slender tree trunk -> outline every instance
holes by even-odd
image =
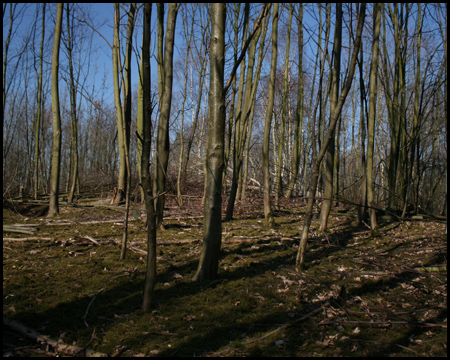
[[[243,183],[241,197],[243,201],[246,197],[246,193],[248,173],[248,169],[249,153],[251,138],[253,122],[254,114],[255,113],[256,91],[258,87],[260,79],[260,75],[264,58],[265,41],[269,19],[266,17],[264,17],[262,25],[259,50],[258,57],[258,62],[254,80],[252,84],[252,89],[250,99],[250,111],[248,129],[247,139],[245,147],[245,158],[243,178]]]
[[[59,190],[60,165],[61,149],[61,122],[60,115],[59,92],[58,80],[59,60],[59,56],[61,33],[63,9],[63,3],[57,3],[57,10],[54,42],[52,60],[52,104],[53,126],[53,139],[52,154],[51,185],[48,217],[59,215],[59,206],[58,202]]]
[[[272,35],[271,71],[270,72],[269,84],[268,105],[266,111],[265,126],[263,138],[263,145],[262,158],[264,186],[264,212],[266,224],[271,227],[274,225],[274,216],[271,208],[270,193],[270,182],[269,159],[269,148],[271,124],[274,104],[275,80],[277,58],[278,38],[279,3],[275,3],[273,6]]]
[[[330,114],[333,114],[338,101],[340,70],[341,47],[342,33],[342,4],[338,3],[336,6],[336,14],[335,33],[333,51],[334,64],[332,74],[332,86],[330,102]],[[325,179],[324,200],[322,204],[320,219],[320,230],[324,231],[327,227],[328,218],[331,208],[331,198],[333,194],[333,175],[335,151],[335,131],[333,131],[331,135],[331,140],[327,150],[325,169]]]
[[[372,60],[370,74],[369,103],[368,126],[367,162],[367,168],[366,172],[367,176],[367,199],[369,207],[369,213],[372,230],[375,230],[377,226],[377,222],[376,213],[374,207],[375,207],[373,173],[374,144],[376,111],[377,93],[377,75],[378,67],[379,45],[379,41],[381,21],[381,3],[374,3],[374,27],[372,49]]]
[[[356,65],[356,61],[361,43],[361,36],[364,24],[366,4],[362,4],[358,18],[358,24],[355,42],[351,60],[349,67],[347,80],[341,92],[338,103],[330,117],[330,121],[329,128],[319,152],[317,156],[314,160],[311,189],[311,196],[309,197],[303,230],[296,260],[296,268],[299,272],[303,266],[305,258],[307,240],[312,218],[312,214],[315,198],[315,194],[319,176],[320,165],[328,146],[331,141],[336,124],[352,83]]]
[[[37,110],[36,126],[35,147],[35,152],[34,175],[34,199],[37,200],[38,198],[39,174],[39,160],[40,150],[39,152],[40,140],[41,119],[42,115],[42,92],[43,54],[43,50],[45,35],[45,11],[46,5],[47,4],[43,3],[42,12],[42,28],[39,61],[38,89]]]
[[[159,60],[163,62],[163,74],[158,76],[161,87],[158,88],[162,91],[159,104],[160,110],[160,115],[157,138],[155,160],[155,170],[154,193],[156,203],[157,225],[162,226],[165,198],[164,194],[167,175],[167,170],[169,158],[169,123],[171,110],[172,94],[173,70],[173,54],[175,34],[176,19],[179,5],[175,3],[170,3],[168,13],[166,35],[165,33],[164,55],[163,60],[158,56]],[[159,64],[158,69],[161,70],[161,64]],[[158,47],[160,47],[160,41],[158,40]],[[158,30],[158,37],[159,39],[160,35]],[[157,18],[160,19],[160,13]]]
[[[123,128],[124,128],[123,117],[122,104],[120,96],[119,67],[120,41],[119,43],[120,10],[118,3],[114,3],[114,22],[115,20],[114,29],[114,37],[112,54],[113,66],[113,74],[114,94],[116,111],[118,135],[117,135],[119,151],[119,164],[118,187],[116,188],[114,196],[112,200],[112,204],[119,204],[123,202],[125,196],[126,178],[127,178],[126,171],[125,138]]]
[[[185,105],[187,93],[188,71],[188,62],[191,50],[191,40],[193,35],[194,19],[194,15],[192,15],[192,18],[190,30],[189,32],[185,27],[185,37],[187,41],[187,47],[185,61],[185,73],[183,93],[182,107],[181,112],[181,120],[179,137],[180,141],[180,148],[178,164],[177,183],[177,193],[178,205],[181,206],[183,201],[181,189],[183,180],[182,177],[183,173],[182,170],[183,166],[184,150],[184,121]],[[187,20],[188,15],[185,15],[183,21],[183,23],[187,25],[188,18]],[[191,100],[192,98],[192,63],[191,66]],[[193,12],[195,12],[195,4],[194,6]]]
[[[70,21],[69,4],[67,4],[67,35],[68,39],[67,42],[67,46],[69,61],[69,71],[70,81],[69,85],[70,89],[71,119],[72,131],[72,154],[73,158],[72,175],[72,182],[67,202],[73,203],[74,195],[78,178],[78,140],[77,117],[77,112],[76,91],[73,68],[72,54],[73,40],[71,37],[73,30],[73,26],[71,30]]]
[[[221,211],[222,196],[221,192],[224,161],[224,148],[225,112],[224,70],[225,58],[225,21],[226,15],[224,3],[212,3],[211,8],[211,20],[210,75],[209,114],[206,154],[206,174],[204,214],[204,231],[202,251],[197,271],[194,277],[194,281],[205,279],[214,280],[217,276],[222,234]]]
[[[123,228],[123,235],[121,252],[120,257],[121,260],[125,259],[127,244],[127,236],[130,196],[131,176],[130,157],[129,153],[130,145],[131,111],[131,62],[132,40],[134,25],[134,19],[136,7],[136,3],[131,3],[128,15],[126,42],[126,53],[124,65],[125,74],[122,78],[123,100],[124,98],[123,110],[124,128],[122,129],[124,136],[125,144],[124,148],[125,152],[126,177],[125,196],[125,216]],[[119,72],[123,75],[123,71]]]
[[[297,178],[299,169],[302,144],[303,111],[303,103],[304,99],[303,88],[303,3],[299,3],[299,13],[297,18],[298,24],[298,81],[297,104],[297,108],[294,119],[295,123],[294,140],[293,148],[292,173],[285,196],[286,198],[290,198],[292,194]]]
[[[152,113],[151,94],[150,57],[151,13],[152,7],[151,3],[144,3],[143,36],[142,63],[142,97],[143,105],[142,138],[138,139],[141,143],[142,147],[142,151],[140,160],[141,164],[141,182],[144,193],[144,200],[147,216],[147,252],[148,250],[146,276],[144,286],[142,309],[144,311],[149,311],[156,282],[156,240],[157,230],[154,205],[152,197],[152,183],[150,171],[151,133],[151,117]]]
[[[277,208],[279,205],[279,198],[281,194],[282,188],[282,178],[283,156],[285,138],[284,133],[285,133],[286,117],[288,102],[287,104],[288,86],[288,79],[290,68],[289,69],[290,55],[290,36],[292,20],[293,8],[293,4],[289,4],[289,16],[286,43],[286,51],[284,73],[284,85],[282,99],[282,115],[280,129],[280,135],[278,143],[278,156],[276,173],[275,180],[275,201]]]

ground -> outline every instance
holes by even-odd
[[[327,232],[319,232],[317,220],[313,220],[304,270],[299,274],[294,268],[305,208],[301,202],[285,201],[277,212],[275,229],[265,227],[260,199],[238,203],[233,221],[224,223],[219,276],[215,282],[192,282],[201,250],[202,233],[201,198],[186,196],[181,207],[169,195],[167,203],[165,229],[158,232],[158,276],[151,313],[140,311],[146,262],[145,229],[140,206],[134,203],[130,212],[129,237],[130,248],[124,261],[119,261],[122,233],[123,207],[109,207],[106,200],[82,202],[76,207],[62,205],[60,218],[48,219],[35,205],[11,204],[3,208],[3,224],[40,224],[33,235],[3,232],[3,315],[55,340],[111,355],[138,356],[447,356],[447,240],[443,224],[427,218],[401,221],[380,221],[380,230],[373,235],[366,226],[355,227],[356,209],[340,207],[333,210]],[[7,327],[3,333],[3,356],[23,356],[50,355],[54,350],[41,347]],[[21,242],[13,239],[29,238]]]

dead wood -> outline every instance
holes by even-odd
[[[16,238],[3,238],[3,241],[26,241],[37,240],[50,241],[54,240],[54,238],[44,237],[40,237],[36,236],[34,237]]]
[[[88,240],[89,240],[99,246],[102,246],[102,244],[101,244],[97,241],[91,237],[87,235],[80,237]]]
[[[61,340],[57,341],[52,339],[48,336],[40,334],[34,330],[18,322],[4,317],[3,320],[3,324],[18,332],[22,335],[35,341],[40,344],[45,344],[53,347],[56,352],[65,354],[71,356],[75,356],[78,354],[82,355],[86,357],[107,357],[108,355],[103,353],[97,352],[93,350],[87,349],[73,345],[69,345],[62,342]]]
[[[33,227],[32,226],[14,225],[3,225],[3,232],[18,233],[27,234],[31,235],[37,230],[37,226]]]

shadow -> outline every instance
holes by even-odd
[[[295,250],[290,243],[274,243],[274,238],[233,245],[222,244],[219,275],[217,281],[190,282],[198,264],[198,258],[168,265],[158,273],[157,284],[153,295],[152,312],[144,314],[140,309],[145,274],[141,271],[131,272],[124,282],[101,293],[88,294],[69,302],[61,303],[41,313],[32,310],[15,313],[14,319],[36,329],[45,326],[40,332],[57,339],[62,331],[76,332],[78,339],[89,341],[95,327],[97,339],[101,344],[107,338],[109,329],[123,328],[123,337],[120,341],[134,349],[142,348],[151,336],[159,336],[159,356],[177,356],[220,355],[219,349],[230,346],[239,356],[239,347],[251,337],[258,337],[277,328],[282,324],[293,323],[292,311],[283,307],[274,307],[250,320],[242,316],[257,310],[261,303],[251,287],[251,279],[267,273],[278,272],[281,266],[292,267],[295,261]],[[297,335],[299,326],[283,330],[261,342],[248,343],[248,348],[243,355],[260,356],[297,356],[311,339],[318,339],[327,327],[315,324],[310,328],[308,337]],[[305,274],[320,267],[320,261],[347,248],[354,235],[366,231],[359,227],[353,227],[350,222],[340,232],[309,238]],[[382,356],[400,351],[399,345],[408,346],[411,335],[418,336],[429,329],[413,325],[419,320],[412,315],[408,319],[412,327],[388,343],[376,342],[376,337],[363,334],[351,336],[350,342],[364,343],[367,348],[366,356]],[[342,300],[347,301],[356,296],[361,297],[380,292],[392,290],[417,277],[417,273],[405,271],[385,279],[364,281],[361,286],[348,288]],[[186,303],[192,297],[196,297],[201,304],[201,314],[194,314],[198,319],[171,314],[159,314],[160,309],[170,302],[190,316]],[[296,305],[296,318],[320,307],[323,303],[303,303],[299,301]],[[154,319],[158,317],[170,318],[170,328],[164,328],[177,335],[166,334],[154,326],[162,324]],[[447,309],[440,309],[435,320],[443,322],[447,315]],[[282,348],[276,346],[274,340],[282,338],[287,345]],[[234,298],[224,293],[237,287],[239,291]],[[90,304],[90,309],[86,319],[90,328],[85,327],[83,318]],[[149,323],[144,332],[142,325],[143,317]],[[132,322],[141,321],[140,328],[135,329]],[[231,303],[220,302],[226,297],[233,299]],[[186,226],[166,224],[175,229]],[[328,286],[334,280],[330,279],[323,283]],[[272,284],[268,283],[258,285],[266,288]],[[177,345],[169,348],[166,344],[171,342]],[[174,274],[182,274],[182,278],[174,278]],[[231,265],[224,270],[224,261]],[[135,259],[129,259],[126,264],[132,264]],[[443,258],[441,253],[433,262]],[[239,259],[245,263],[240,267]],[[247,292],[241,290],[248,285]],[[8,294],[8,287],[3,291]],[[119,249],[113,248],[118,253]]]

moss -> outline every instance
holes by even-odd
[[[301,218],[289,213],[277,218],[279,229],[267,229],[262,218],[237,219],[224,225],[224,231],[232,239],[261,236],[258,241],[226,243],[222,245],[219,275],[217,282],[190,282],[198,264],[201,247],[200,243],[158,245],[158,278],[151,312],[143,313],[140,309],[146,262],[145,256],[129,251],[124,261],[119,261],[120,247],[110,240],[122,240],[122,226],[111,223],[81,224],[90,217],[100,216],[95,208],[83,208],[62,215],[78,220],[71,226],[41,226],[39,234],[57,241],[29,241],[4,243],[4,293],[3,314],[57,339],[63,334],[63,340],[110,354],[120,345],[131,346],[124,356],[132,356],[131,352],[167,356],[261,356],[361,356],[410,355],[412,350],[421,355],[446,356],[446,329],[433,328],[429,331],[414,325],[420,321],[441,324],[446,318],[446,272],[429,276],[409,271],[412,267],[436,263],[442,260],[438,249],[446,244],[446,238],[423,239],[424,232],[415,227],[391,223],[379,224],[380,236],[374,237],[365,229],[352,227],[346,216],[355,216],[351,213],[330,219],[328,232],[320,235],[311,230],[306,257],[307,270],[300,273],[293,271],[298,244],[281,238],[300,236],[303,223]],[[158,241],[202,238],[202,224],[193,218],[184,221],[168,220],[166,230],[158,232]],[[146,251],[146,233],[141,222],[133,221],[129,223],[129,242]],[[285,328],[263,339],[259,338],[285,324],[289,324],[323,305],[328,300],[331,306],[294,326]],[[101,242],[102,246],[69,241],[83,235],[89,235]],[[429,232],[442,232],[443,224],[427,223]],[[7,212],[7,221],[16,222],[20,219]],[[9,337],[7,342],[21,344],[20,340]],[[337,298],[343,285],[342,299]],[[406,319],[409,323],[395,324]],[[107,210],[101,216],[108,218]]]

